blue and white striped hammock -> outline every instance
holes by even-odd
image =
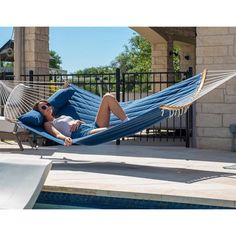
[[[118,118],[111,114],[110,123],[110,127],[104,131],[79,138],[73,139],[73,144],[96,145],[115,140],[123,137],[130,136],[174,115],[180,116],[185,113],[192,103],[196,100],[228,80],[236,76],[236,71],[228,72],[226,77],[224,71],[222,76],[218,76],[209,77],[209,82],[206,78],[207,71],[205,69],[203,72],[183,81],[175,84],[161,91],[137,100],[119,103],[130,119],[128,122],[121,122]],[[101,101],[101,97],[80,88],[74,85],[69,85],[69,87],[58,91],[47,99],[56,109],[56,115],[67,115],[72,117],[75,119],[79,119],[87,123],[94,122]],[[48,133],[41,127],[30,126],[19,119],[19,125],[46,138],[56,142],[60,144],[64,144],[64,141],[56,138]],[[62,90],[67,100],[62,103],[58,102],[58,100]],[[217,79],[212,80],[213,77]]]

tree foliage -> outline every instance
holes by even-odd
[[[61,69],[61,66],[62,62],[61,57],[57,54],[58,53],[52,50],[50,50],[50,60],[49,67],[55,69]]]
[[[145,39],[139,35],[135,34],[129,41],[128,45],[124,45],[124,51],[119,54],[110,64],[109,66],[92,67],[83,69],[76,72],[78,75],[87,74],[91,74],[98,75],[110,73],[115,73],[116,68],[120,68],[122,72],[151,72],[151,44]],[[147,77],[143,78],[132,74],[129,78],[129,83],[126,87],[126,91],[140,91],[140,90],[144,91],[148,90],[146,82],[144,81],[148,79]],[[140,81],[144,82],[141,89],[139,85],[135,85],[135,81]],[[97,92],[97,88],[95,85],[91,85],[91,90],[96,90]],[[115,82],[115,77],[111,77],[110,82]],[[113,86],[112,90],[115,91],[115,85],[111,85]],[[102,78],[105,79],[106,75]]]
[[[13,68],[13,62],[2,62],[2,65],[0,65],[1,66],[5,68]]]
[[[180,72],[180,54],[179,56],[180,51],[180,47],[178,45],[174,45],[173,50],[173,64],[174,72]]]
[[[98,67],[92,67],[86,68],[82,70],[79,70],[75,73],[78,74],[100,74],[109,73],[113,73],[115,72],[115,68],[108,66],[100,66]]]
[[[129,45],[125,45],[125,50],[117,56],[111,64],[114,67],[120,67],[123,72],[147,72],[151,71],[151,44],[146,39],[139,35],[135,34],[129,41]]]

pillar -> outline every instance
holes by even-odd
[[[28,74],[30,70],[33,70],[34,74],[49,74],[49,27],[14,27],[15,37],[15,54],[14,73],[16,78],[19,78],[23,74]]]

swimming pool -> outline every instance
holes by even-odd
[[[228,209],[230,208],[215,206],[203,205],[182,203],[174,202],[160,201],[146,200],[126,198],[111,197],[105,196],[86,195],[55,192],[50,192],[42,191],[40,194],[34,207],[34,209]]]

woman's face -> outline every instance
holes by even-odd
[[[45,102],[39,102],[38,107],[39,112],[44,116],[51,115],[52,115],[53,112],[52,107],[49,103]]]

